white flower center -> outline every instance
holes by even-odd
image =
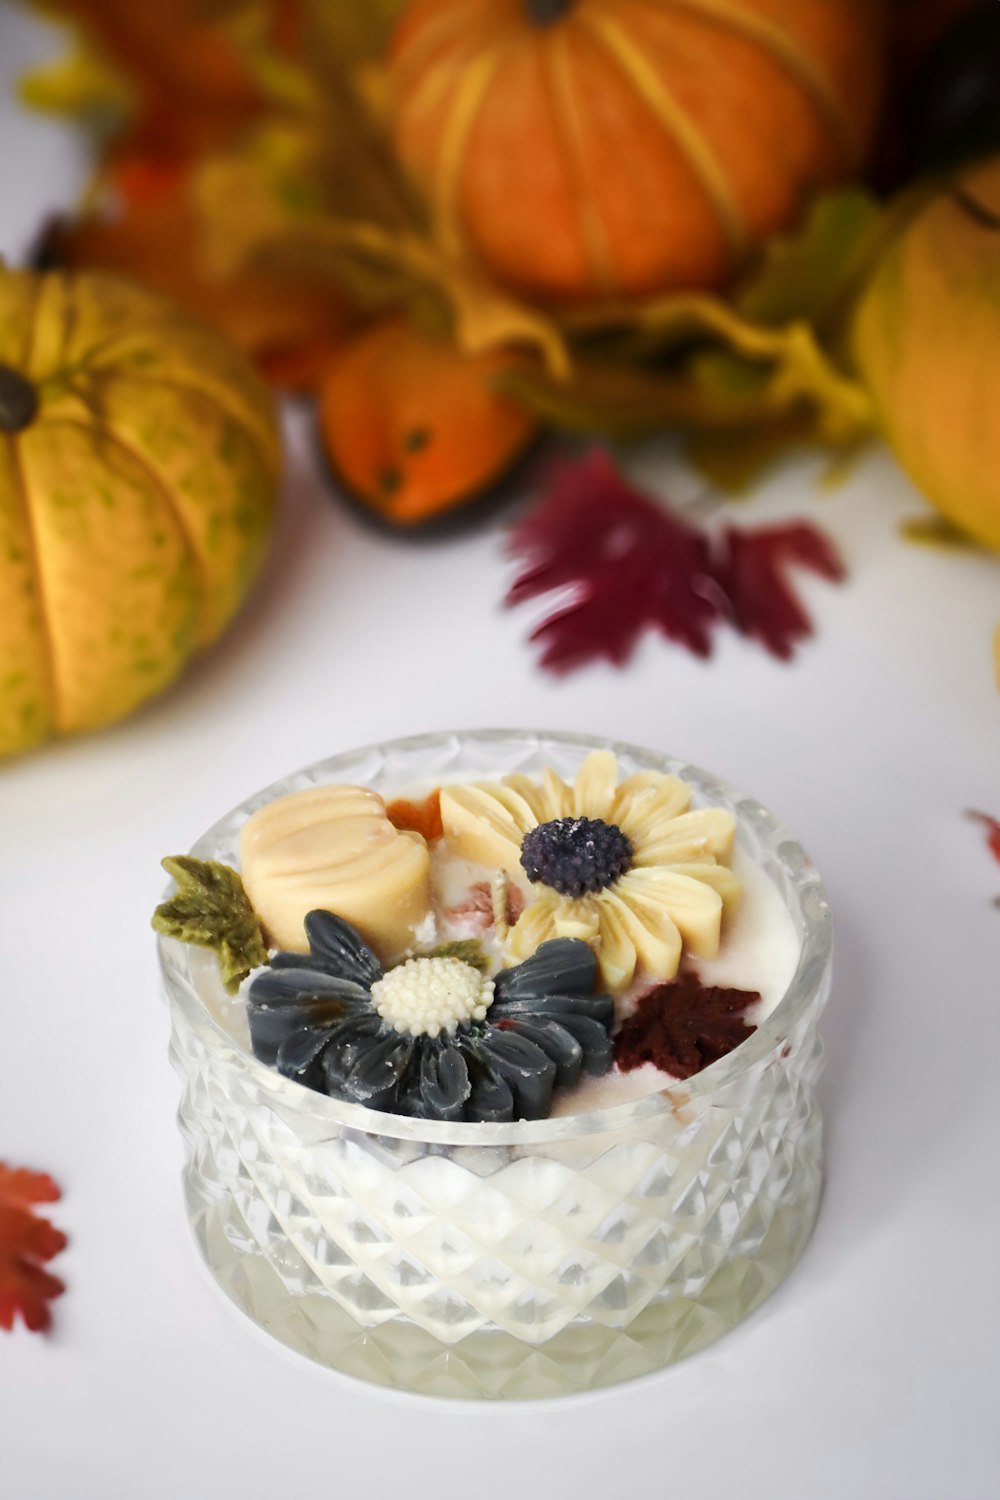
[[[484,1019],[494,996],[494,983],[472,966],[456,958],[440,957],[420,957],[407,960],[372,985],[372,1002],[378,1014],[397,1032],[403,1034],[436,1036],[444,1032],[452,1035],[463,1022]]]

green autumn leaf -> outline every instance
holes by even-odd
[[[176,882],[177,890],[174,896],[155,909],[152,926],[160,933],[183,942],[212,949],[217,953],[222,977],[226,990],[233,994],[253,969],[267,962],[268,955],[260,923],[246,894],[239,874],[224,863],[200,861],[188,855],[163,858],[162,865]]]
[[[826,446],[817,433],[814,420],[809,412],[763,423],[712,432],[691,432],[685,436],[684,451],[688,459],[708,482],[735,498],[745,495],[769,468],[790,451],[815,449]],[[820,484],[833,489],[845,480],[864,440],[854,443],[840,445],[830,457],[820,478]]]
[[[425,325],[439,328],[470,355],[510,345],[536,350],[545,367],[562,379],[570,367],[564,342],[551,318],[495,286],[475,264],[446,251],[381,141],[360,111],[353,136],[317,134],[308,120],[273,122],[250,133],[237,147],[212,154],[201,163],[194,178],[194,194],[201,224],[206,267],[217,277],[230,276],[245,268],[265,269],[282,276],[306,276],[313,282],[327,278],[366,314],[405,310]]]
[[[452,958],[475,968],[485,975],[490,972],[490,963],[482,942],[478,939],[465,939],[446,943],[436,948],[425,956],[433,958]]]
[[[610,307],[574,314],[567,321],[574,359],[571,381],[563,385],[531,372],[504,374],[503,386],[550,424],[625,440],[669,427],[688,434],[690,455],[712,479],[729,489],[741,489],[788,446],[820,445],[847,452],[862,442],[873,428],[870,398],[834,352],[850,299],[866,273],[884,231],[884,215],[865,190],[853,189],[818,199],[797,234],[771,241],[756,267],[729,299],[706,293],[673,293],[637,305]]]
[[[628,442],[671,427],[694,428],[718,425],[718,407],[712,398],[706,399],[687,376],[650,371],[621,362],[582,357],[575,360],[569,380],[555,379],[549,372],[515,368],[502,371],[495,378],[496,387],[530,409],[546,424],[574,433],[600,435],[615,441]]]
[[[380,138],[359,109],[351,128],[327,135],[306,119],[277,119],[262,124],[231,147],[208,154],[195,169],[192,189],[202,225],[206,260],[221,273],[232,273],[265,252],[317,261],[328,247],[331,226],[358,223],[376,224],[391,244],[393,234],[413,231],[419,223],[419,209]]]
[[[511,371],[500,377],[503,388],[553,425],[579,432],[597,432],[622,441],[671,427],[694,433],[738,433],[748,428],[784,426],[794,419],[797,439],[844,447],[859,442],[872,428],[871,404],[863,388],[834,365],[823,352],[808,325],[802,324],[760,341],[754,336],[754,358],[739,351],[750,343],[741,330],[728,349],[723,342],[700,353],[661,362],[579,356],[567,384],[539,373]],[[727,313],[727,324],[736,330],[736,321]]]
[[[21,79],[18,90],[20,101],[39,111],[66,117],[90,120],[99,130],[111,130],[121,124],[134,106],[134,94],[121,74],[93,52],[81,47],[52,62],[38,66]]]
[[[408,0],[296,0],[288,8],[289,29],[295,39],[279,51],[273,46],[273,37],[253,26],[250,16],[255,0],[200,0],[202,14],[214,17],[242,41],[242,50],[264,89],[273,88],[276,102],[284,104],[313,100],[322,106],[331,80],[338,88],[345,77],[356,76],[372,64],[380,65],[386,55],[392,30]]]
[[[776,328],[805,320],[818,332],[834,329],[843,316],[846,302],[863,282],[881,243],[884,211],[873,195],[859,186],[817,197],[797,233],[769,239],[754,270],[745,277],[734,293],[733,302],[738,312],[749,321]]]

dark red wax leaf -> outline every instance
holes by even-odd
[[[729,1053],[757,1029],[744,1021],[744,1012],[761,998],[759,993],[728,988],[704,986],[694,973],[684,972],[672,983],[657,986],[640,1000],[635,1013],[625,1022],[615,1038],[615,1060],[620,1070],[627,1073],[648,1063],[677,1078],[686,1079]]]
[[[51,1177],[23,1169],[11,1169],[0,1163],[0,1328],[11,1330],[19,1313],[29,1331],[44,1331],[50,1324],[49,1302],[64,1291],[64,1284],[45,1269],[45,1264],[66,1247],[66,1236],[34,1211],[36,1204],[58,1201],[61,1192]]]
[[[541,665],[560,674],[603,657],[619,667],[628,661],[642,632],[651,626],[703,658],[711,652],[710,628],[718,616],[718,603],[711,597],[709,544],[706,537],[685,519],[652,502],[625,483],[607,454],[597,449],[579,463],[561,466],[542,502],[513,529],[509,549],[526,564],[507,595],[508,606],[566,589],[568,597],[531,636],[542,645]]]
[[[987,814],[970,809],[967,816],[981,824],[986,828],[988,846],[995,859],[1000,863],[1000,821]]]
[[[623,479],[609,456],[598,449],[579,462],[560,467],[540,504],[513,529],[509,550],[524,564],[505,600],[509,606],[543,595],[565,596],[531,636],[542,645],[541,666],[559,674],[600,659],[624,666],[644,631],[654,628],[702,658],[711,654],[714,627],[725,620],[779,658],[789,660],[797,643],[812,633],[812,622],[786,576],[791,566],[805,567],[835,582],[844,577],[844,567],[831,541],[808,521],[753,529],[726,528],[715,540],[691,521],[638,491]]]

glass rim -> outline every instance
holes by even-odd
[[[320,776],[362,756],[391,750],[410,752],[440,748],[455,740],[487,744],[528,737],[578,750],[608,749],[647,768],[679,775],[703,798],[729,800],[736,808],[737,825],[752,820],[754,830],[801,894],[803,932],[797,968],[782,998],[746,1041],[689,1079],[621,1104],[538,1120],[501,1123],[431,1121],[379,1111],[317,1092],[267,1066],[230,1036],[211,1013],[186,970],[187,947],[178,940],[158,935],[159,961],[168,998],[205,1025],[221,1049],[232,1051],[272,1102],[335,1128],[358,1130],[366,1135],[433,1145],[484,1148],[538,1146],[611,1132],[648,1118],[658,1118],[706,1103],[780,1048],[815,995],[832,962],[833,922],[822,878],[801,844],[768,809],[716,776],[691,763],[662,752],[607,738],[560,730],[497,728],[441,731],[397,738],[339,752],[284,776],[245,799],[213,824],[191,847],[194,857],[215,858],[212,845],[237,817],[250,815],[249,804],[260,804],[284,793],[288,781],[299,776]]]

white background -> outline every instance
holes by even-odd
[[[995,1500],[1000,1494],[998,1197],[1000,989],[1000,872],[962,808],[1000,809],[1000,701],[993,685],[988,642],[1000,614],[1000,563],[985,557],[939,555],[900,543],[895,525],[919,503],[886,454],[877,451],[843,490],[821,495],[813,462],[792,464],[756,497],[745,519],[811,513],[836,536],[851,567],[850,585],[805,584],[820,636],[789,669],[732,635],[707,666],[651,638],[628,672],[592,669],[556,686],[537,672],[525,643],[529,615],[499,610],[506,576],[502,520],[453,542],[415,547],[375,538],[341,509],[311,463],[311,436],[298,426],[272,566],[234,631],[172,693],[111,733],[49,749],[0,770],[0,1158],[52,1171],[66,1190],[54,1216],[72,1242],[55,1267],[68,1283],[51,1337],[0,1334],[0,1493],[4,1500],[262,1500],[293,1493],[491,1500],[569,1492],[578,1500],[642,1492],[703,1500]],[[789,1284],[740,1332],[674,1371],[587,1401],[516,1411],[399,1402],[294,1362],[229,1311],[199,1271],[183,1214],[165,1008],[158,999],[149,916],[163,884],[159,856],[187,847],[221,812],[282,773],[343,748],[419,730],[513,724],[603,732],[693,758],[757,795],[798,831],[826,875],[839,926],[838,975],[826,1026],[829,1180],[816,1236]],[[9,79],[53,43],[14,13],[0,13],[0,252],[18,258],[45,211],[70,203],[81,179],[77,143],[57,126],[20,114],[9,100]],[[687,498],[697,485],[662,456],[637,466],[660,489]]]

